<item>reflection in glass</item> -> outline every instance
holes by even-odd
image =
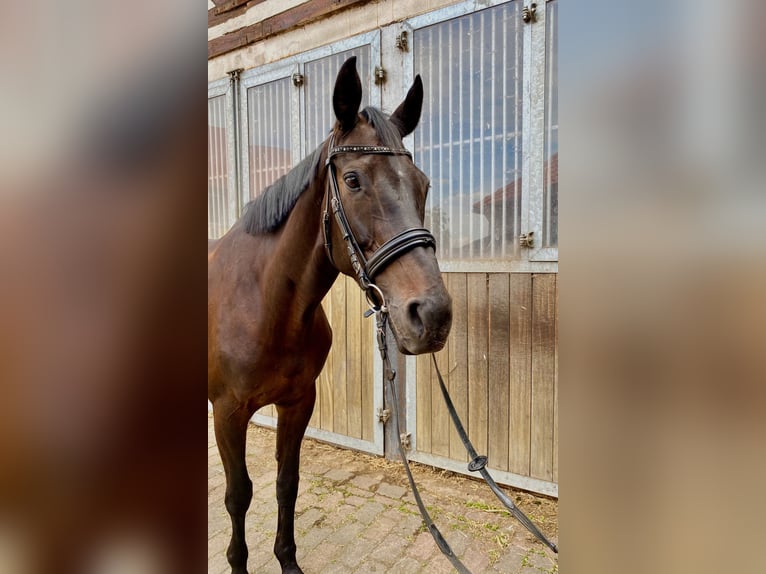
[[[247,89],[249,176],[250,199],[256,197],[268,186],[292,168],[292,134],[291,125],[293,120],[290,107],[290,93],[291,85],[289,77]]]
[[[361,110],[369,104],[370,68],[370,45],[365,45],[360,47],[334,54],[306,63],[305,68],[305,85],[306,151],[307,155],[313,151],[328,135],[335,121],[331,97],[338,72],[344,62],[351,56],[357,56],[356,67],[363,87]]]
[[[227,230],[230,224],[228,212],[229,193],[227,145],[228,138],[226,116],[226,96],[222,95],[208,99],[208,238],[218,238]]]
[[[420,73],[425,83],[425,98],[421,123],[415,134],[415,161],[431,179],[432,186],[426,210],[426,224],[436,236],[439,257],[446,260],[473,259],[507,259],[518,256],[517,236],[520,231],[521,213],[521,99],[522,77],[522,24],[519,3],[513,2],[417,30],[414,35],[414,57],[415,73]]]
[[[558,2],[554,0],[547,3],[546,24],[546,87],[545,110],[545,154],[543,230],[543,247],[558,247],[558,241],[558,68]]]

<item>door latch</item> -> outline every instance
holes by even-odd
[[[383,423],[384,424],[389,420],[391,413],[389,409],[378,408],[377,414],[379,422]]]

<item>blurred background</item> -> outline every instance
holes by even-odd
[[[204,9],[194,13],[185,2],[3,2],[0,7],[0,241],[0,572],[202,572],[205,562],[205,442],[204,387],[206,300],[204,255],[206,136],[203,89],[205,69]]]
[[[564,190],[560,199],[560,346],[561,392],[560,493],[561,571],[567,573],[650,573],[764,572],[766,561],[759,549],[765,507],[762,486],[766,481],[766,371],[762,358],[766,343],[766,168],[764,164],[766,80],[763,2],[674,0],[670,2],[612,3],[596,1],[562,2],[560,26],[560,179]]]
[[[560,344],[560,564],[563,573],[764,572],[766,561],[758,550],[764,512],[766,397],[764,362],[766,311],[766,164],[763,160],[766,89],[764,4],[742,0],[621,3],[586,0],[560,3],[560,181]],[[0,330],[0,572],[192,572],[205,565],[204,375],[206,166],[204,13],[179,2],[3,2],[0,6]]]

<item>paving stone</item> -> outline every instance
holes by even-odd
[[[370,555],[370,559],[392,566],[401,556],[407,545],[407,541],[401,536],[390,532],[377,546]]]
[[[329,538],[333,543],[343,547],[347,546],[358,537],[360,529],[359,525],[354,522],[344,525],[333,533]]]
[[[415,504],[403,481],[405,477],[401,468],[382,459],[306,440],[303,445],[301,478],[296,506],[296,537],[298,561],[306,574],[448,574],[454,571],[423,526]],[[482,511],[480,505],[496,505],[492,494],[476,481],[447,473],[437,473],[415,463],[413,471],[426,496],[429,511],[453,548],[474,573],[521,574],[523,560],[525,565],[523,574],[552,573],[558,559],[512,520],[499,514]],[[248,431],[248,466],[254,486],[253,501],[246,517],[246,535],[249,549],[248,572],[260,574],[282,574],[273,550],[277,519],[274,449],[274,431],[251,426]],[[208,543],[208,573],[228,574],[230,570],[225,555],[231,532],[230,520],[224,506],[225,478],[215,445],[209,416]],[[556,502],[509,490],[510,496],[538,514],[541,508],[555,506]],[[555,511],[546,515],[545,527],[556,541]],[[476,503],[476,507],[466,507],[466,499]],[[481,527],[488,524],[497,525],[498,529]]]
[[[374,496],[374,494],[371,490],[367,489],[363,489],[353,486],[349,483],[346,487],[346,491],[351,495],[357,496],[363,498],[368,499]]]
[[[398,499],[402,497],[407,491],[405,488],[395,485],[390,484],[386,482],[382,482],[378,485],[377,494],[389,497],[389,498]]]
[[[296,528],[305,530],[310,528],[324,518],[324,512],[318,508],[313,507],[308,509],[295,518],[295,524]]]
[[[420,563],[411,557],[405,556],[401,558],[392,566],[391,571],[400,574],[417,574],[422,567]]]
[[[364,558],[372,553],[377,546],[378,542],[379,541],[361,538],[356,538],[351,544],[350,542],[341,553],[338,560],[345,565],[351,568],[356,568]]]
[[[425,564],[422,573],[425,574],[445,574],[454,572],[454,568],[447,558],[440,553],[438,553],[430,560]]]
[[[367,499],[357,496],[349,496],[344,499],[345,504],[348,504],[356,507],[360,507],[368,503]]]
[[[370,524],[379,517],[385,508],[379,501],[371,501],[359,508],[358,508],[355,514],[356,520],[364,524]]]
[[[331,470],[324,474],[325,477],[335,482],[340,483],[344,482],[349,480],[353,475],[352,473],[343,469],[337,468]]]
[[[461,560],[468,569],[472,572],[487,572],[489,569],[489,557],[487,553],[481,553],[473,547],[467,547],[465,553],[461,555]]]
[[[384,564],[375,561],[370,559],[368,559],[363,562],[360,565],[354,572],[361,574],[372,573],[386,573],[390,572],[389,567]]]
[[[379,475],[374,476],[364,475],[356,475],[349,481],[354,485],[362,490],[371,491],[373,486],[379,484],[383,477]]]
[[[230,566],[224,554],[219,554],[208,559],[208,574],[227,574],[230,570]]]
[[[410,556],[422,562],[426,561],[433,555],[437,548],[430,533],[428,532],[422,532],[415,537],[414,541],[409,544],[406,553]]]

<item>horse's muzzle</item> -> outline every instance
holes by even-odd
[[[415,355],[439,351],[445,344],[451,327],[452,319],[452,300],[445,288],[432,290],[420,296],[410,298],[400,306],[393,304],[390,310],[392,330],[395,336],[399,350],[405,354]]]

